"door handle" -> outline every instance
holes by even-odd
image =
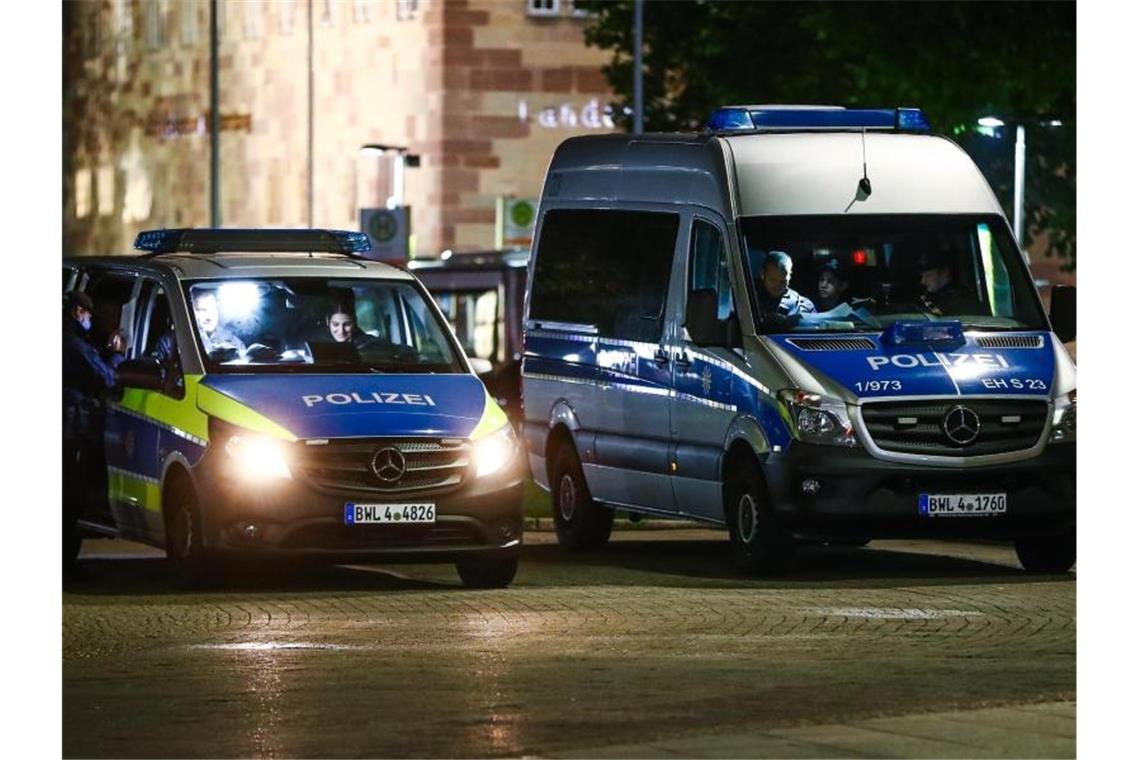
[[[688,357],[687,352],[681,351],[675,360],[675,365],[680,371],[685,372],[692,366],[692,362]]]
[[[669,363],[670,359],[668,355],[663,348],[659,347],[655,352],[653,358],[654,363],[660,368],[664,368]]]

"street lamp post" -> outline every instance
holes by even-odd
[[[1025,119],[1014,124],[1016,131],[1015,143],[1014,166],[1013,230],[1018,247],[1024,249],[1025,164],[1026,150]],[[992,115],[977,119],[978,126],[990,130],[1005,127],[1008,122]],[[1060,120],[1050,120],[1044,121],[1030,120],[1029,123],[1035,123],[1042,126],[1057,127],[1063,126]]]

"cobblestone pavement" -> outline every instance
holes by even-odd
[[[63,598],[63,734],[65,756],[451,756],[576,754],[593,747],[660,746],[641,756],[669,756],[668,745],[716,733],[738,736],[733,754],[781,754],[780,745],[748,744],[750,732],[773,732],[921,714],[1075,700],[1075,576],[1032,576],[1019,571],[1011,549],[995,545],[886,541],[861,549],[809,548],[796,568],[779,578],[745,579],[729,573],[720,533],[703,530],[622,532],[605,551],[566,558],[545,533],[529,534],[517,583],[502,591],[463,591],[450,566],[258,569],[223,591],[190,594],[174,590],[162,561],[147,550],[112,541],[88,541],[78,574],[65,583]],[[995,739],[992,748],[974,739],[975,754],[1032,754]],[[878,754],[862,744],[844,754]]]

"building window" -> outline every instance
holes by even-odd
[[[76,217],[81,219],[86,217],[91,213],[92,179],[92,174],[90,170],[86,168],[81,168],[76,171],[75,178],[75,213]]]
[[[585,8],[580,8],[578,0],[569,0],[570,10],[570,16],[577,18],[584,18],[590,16],[591,11]]]
[[[354,23],[368,23],[371,21],[372,9],[372,0],[353,0],[353,19]]]
[[[198,17],[199,3],[195,0],[182,0],[180,7],[180,34],[182,45],[191,46],[197,44],[199,35],[199,15]]]
[[[129,47],[134,32],[133,13],[133,3],[129,0],[115,0],[114,11],[114,21],[115,35]]]
[[[412,20],[419,14],[419,0],[397,0],[396,9],[396,18],[401,21]]]
[[[527,0],[527,13],[531,16],[559,16],[560,4],[559,0]]]
[[[330,27],[334,26],[333,7],[332,0],[321,0],[320,23],[322,27]]]
[[[99,216],[109,216],[115,212],[115,171],[113,165],[105,164],[99,168],[96,177],[96,183],[97,211]]]
[[[149,0],[146,5],[145,28],[146,45],[149,50],[156,50],[162,48],[165,43],[165,20],[167,8],[164,0]]]
[[[294,29],[296,16],[296,4],[295,0],[282,0],[275,4],[278,14],[278,32],[283,36],[288,36],[292,34]]]
[[[265,6],[260,3],[247,3],[242,4],[244,10],[243,25],[243,35],[245,39],[257,39],[261,37],[262,31],[262,15]]]

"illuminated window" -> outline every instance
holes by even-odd
[[[559,0],[527,0],[527,14],[533,16],[559,16],[560,4]]]
[[[97,212],[99,216],[108,216],[114,213],[115,205],[115,171],[113,165],[105,164],[99,168],[96,177]]]
[[[197,44],[199,35],[199,17],[198,15],[199,3],[192,0],[182,0],[180,7],[180,36],[182,44],[189,46]]]
[[[75,212],[76,218],[86,218],[91,212],[91,191],[92,175],[90,170],[86,168],[81,168],[76,171],[75,178]]]
[[[371,21],[372,9],[372,4],[371,0],[353,0],[353,19],[354,23],[368,23]]]
[[[330,27],[334,25],[333,8],[332,0],[322,0],[321,5],[320,24],[325,27]]]
[[[401,21],[412,20],[419,14],[419,0],[397,0],[396,9],[396,18]]]
[[[242,4],[244,9],[243,28],[243,35],[245,39],[257,39],[261,37],[262,33],[262,17],[265,6],[260,3],[247,3]]]
[[[134,33],[133,12],[133,8],[132,3],[127,0],[115,0],[114,9],[114,13],[115,35],[125,42],[129,45]]]
[[[165,20],[167,8],[165,0],[149,0],[146,5],[145,28],[145,33],[147,48],[151,50],[161,49],[165,43]]]
[[[281,35],[287,36],[292,34],[295,26],[296,10],[296,4],[295,0],[282,0],[275,4],[278,15],[278,30]]]

